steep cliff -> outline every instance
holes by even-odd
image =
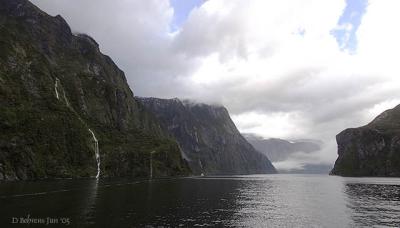
[[[231,119],[227,110],[223,107],[189,102],[176,99],[138,98],[144,105],[155,114],[162,124],[177,140],[182,150],[183,155],[188,162],[191,168],[196,175],[202,173],[211,175],[220,174],[245,174],[268,173],[276,173],[275,169],[266,156],[263,155],[254,149],[239,132]]]
[[[136,101],[123,73],[108,56],[103,55],[99,50],[98,44],[89,36],[72,34],[70,28],[61,16],[51,17],[26,0],[0,0],[0,156],[0,179],[17,180],[58,177],[81,177],[96,176],[99,168],[101,176],[149,176],[150,155],[153,160],[153,171],[155,176],[176,175],[188,174],[188,167],[181,157],[178,145],[164,133],[156,119],[146,112],[141,104]],[[96,151],[100,155],[96,159]]]
[[[336,136],[338,147],[338,156],[331,174],[345,176],[383,176],[400,177],[400,105],[384,112],[377,117],[368,125],[358,128],[347,129]]]

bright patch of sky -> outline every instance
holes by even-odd
[[[341,49],[349,51],[350,53],[354,53],[357,48],[357,43],[356,32],[361,22],[362,16],[365,14],[368,3],[368,0],[346,0],[346,7],[343,13],[338,22],[338,26],[332,32],[336,39]],[[187,19],[190,13],[194,8],[199,7],[207,0],[170,0],[170,3],[174,10],[174,15],[172,25],[171,27],[173,31],[179,30],[179,29],[184,23]],[[303,36],[306,30],[299,30],[299,35]]]
[[[365,125],[383,111],[400,103],[400,69],[397,64],[400,57],[400,13],[400,0],[278,0],[136,0],[122,1],[96,0],[96,7],[92,7],[94,0],[30,0],[52,15],[61,14],[71,26],[73,31],[90,34],[99,43],[102,51],[112,57],[119,67],[125,71],[129,83],[136,95],[143,96],[167,98],[177,97],[226,106],[239,130],[244,133],[253,133],[265,138],[276,137],[286,139],[313,138],[324,141],[324,148],[307,160],[332,164],[337,157],[335,135],[344,129]],[[297,165],[305,164],[303,157],[296,157]]]
[[[332,32],[340,46],[341,50],[347,50],[351,53],[355,52],[357,48],[356,32],[361,22],[362,17],[366,10],[368,4],[368,0],[346,0],[346,7],[343,13],[338,22],[338,26]]]
[[[172,24],[172,30],[174,31],[179,29],[186,20],[188,17],[190,13],[194,8],[199,7],[206,1],[204,0],[171,0],[170,3],[174,10],[174,16]]]

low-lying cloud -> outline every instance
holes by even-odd
[[[311,138],[323,140],[328,147],[306,159],[332,164],[336,157],[335,135],[345,128],[359,126],[367,123],[380,112],[400,102],[400,83],[398,61],[400,53],[400,29],[397,23],[400,19],[398,12],[400,1],[392,0],[384,1],[370,0],[355,35],[358,44],[355,51],[344,50],[345,45],[338,43],[333,31],[343,29],[346,33],[356,27],[337,24],[348,2],[341,0],[297,0],[270,1],[264,0],[211,0],[192,10],[186,22],[177,30],[172,31],[173,8],[167,0],[125,1],[89,0],[32,0],[40,7],[52,15],[61,14],[70,24],[73,30],[91,35],[98,41],[103,52],[111,56],[125,72],[131,87],[136,95],[168,98],[179,97],[223,104],[229,109],[237,126],[242,132],[259,134],[264,137],[297,138]],[[343,43],[349,38],[341,37]]]

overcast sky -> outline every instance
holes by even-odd
[[[255,133],[267,138],[276,137],[287,139],[310,138],[324,140],[326,147],[310,159],[318,162],[333,163],[337,156],[335,135],[346,128],[359,126],[368,123],[379,113],[400,103],[400,76],[399,72],[400,46],[400,12],[400,0],[324,0],[207,0],[43,0],[32,0],[35,4],[51,15],[61,14],[71,26],[73,31],[90,34],[99,44],[102,51],[112,57],[125,74],[135,95],[168,98],[177,97],[222,104],[227,107],[240,131],[247,133]]]

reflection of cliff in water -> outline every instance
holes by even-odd
[[[385,226],[396,227],[400,226],[400,185],[363,184],[353,183],[348,183],[345,188],[345,192],[348,196],[348,202],[347,207],[351,209],[352,213],[351,216],[356,226],[370,226],[380,224]]]
[[[79,216],[79,220],[80,220],[85,224],[93,224],[95,223],[96,213],[96,203],[98,192],[99,179],[93,179],[89,180],[87,184],[87,188],[84,190],[82,190],[82,194],[85,196],[82,200],[82,211],[80,215]]]
[[[137,198],[135,204],[137,208],[136,214],[130,218],[141,227],[147,226],[154,227],[177,227],[181,226],[185,227],[204,226],[220,226],[229,225],[235,218],[235,213],[238,209],[237,200],[238,192],[241,184],[234,178],[216,178],[209,177],[205,178],[186,178],[182,180],[152,180],[145,184],[139,186],[146,195],[145,198]]]

